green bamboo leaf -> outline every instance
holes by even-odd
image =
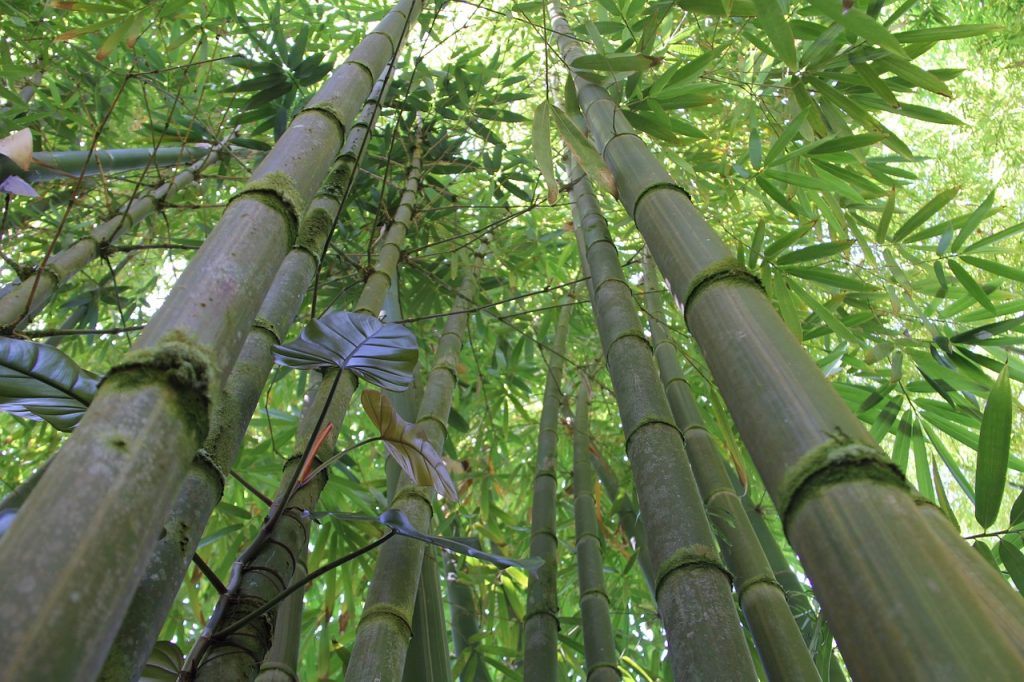
[[[1009,516],[1010,527],[1014,527],[1024,522],[1024,490],[1017,497],[1012,506]]]
[[[613,53],[615,54],[590,54],[577,57],[571,64],[572,69],[614,72],[643,71],[660,64],[662,59],[646,55]]]
[[[577,161],[591,180],[614,197],[619,197],[613,176],[604,161],[591,142],[569,117],[566,113],[552,104],[551,111],[556,127]]]
[[[871,43],[907,59],[907,55],[899,41],[881,24],[862,10],[834,0],[811,0],[810,4],[821,14]]]
[[[1019,592],[1024,592],[1024,553],[1005,538],[999,541],[998,548],[999,556],[1003,564],[1010,576],[1014,584]]]
[[[331,367],[350,370],[359,376],[388,390],[403,391],[411,384],[418,355],[418,344],[415,336],[401,325],[381,322],[374,316],[343,311],[333,311],[309,323],[296,340],[273,348],[276,363],[298,369],[313,369]]]
[[[879,96],[884,103],[893,110],[897,109],[900,105],[894,93],[889,87],[867,63],[851,60],[855,72],[868,87]]]
[[[855,334],[826,306],[822,304],[810,293],[795,283],[791,282],[790,285],[793,290],[823,322],[826,326],[834,332],[841,338],[855,345],[859,346],[863,341]]]
[[[535,158],[544,178],[548,195],[548,203],[552,205],[556,203],[558,198],[558,184],[554,169],[552,153],[550,142],[550,103],[544,102],[536,108],[534,117],[532,134],[533,150]]]
[[[28,419],[45,421],[61,431],[71,431],[81,418],[95,394],[99,383],[98,376],[81,368],[71,359],[53,346],[0,336],[0,410]]]
[[[903,224],[893,235],[891,241],[900,242],[910,235],[918,227],[923,224],[956,197],[959,192],[959,187],[954,187],[941,192],[930,200],[909,218]]]
[[[788,123],[782,130],[776,140],[769,149],[764,159],[765,166],[771,166],[775,160],[781,156],[785,150],[786,146],[795,139],[800,132],[801,128],[806,121],[810,113],[810,109],[804,109]]]
[[[968,238],[972,236],[983,219],[988,216],[994,201],[995,195],[995,190],[992,190],[983,201],[970,215],[966,221],[961,227],[951,244],[950,249],[955,252],[959,251]]]
[[[828,176],[817,176],[774,169],[764,171],[764,175],[772,179],[796,186],[823,192],[834,193],[856,202],[863,202],[865,198],[847,184]]]
[[[883,67],[914,85],[918,86],[947,97],[952,97],[952,93],[944,81],[933,74],[915,65],[908,60],[891,57],[886,57],[873,63]]]
[[[891,223],[895,208],[895,187],[889,192],[877,227],[875,231],[875,237],[878,242],[882,242],[886,240],[887,234]]]
[[[795,71],[798,67],[797,56],[793,33],[789,23],[786,19],[781,6],[777,0],[752,0],[757,12],[754,21],[765,33],[776,50],[780,59],[791,69]]]
[[[754,16],[757,11],[754,3],[749,0],[676,0],[675,4],[684,9],[695,13],[716,16]]]
[[[979,438],[975,483],[977,496],[975,504],[975,517],[982,527],[987,528],[994,523],[998,514],[1004,492],[1010,449],[1013,408],[1008,365],[1000,373],[991,390],[984,410]]]
[[[960,259],[980,269],[996,275],[1024,283],[1024,271],[1001,263],[963,254]]]
[[[972,251],[989,246],[998,242],[1016,235],[1024,230],[1024,222],[1022,222],[983,238],[967,246],[966,251]]]
[[[839,242],[831,242],[809,246],[785,254],[777,259],[776,262],[779,266],[789,265],[826,258],[833,256],[846,251],[856,241],[852,240],[846,240]]]
[[[827,154],[856,149],[872,145],[885,139],[887,135],[876,133],[866,133],[860,134],[845,136],[822,140],[807,152],[812,155],[821,154]]]
[[[893,36],[902,43],[929,43],[948,40],[957,40],[991,33],[1003,30],[1004,26],[997,24],[966,24],[968,25],[949,26],[912,30],[897,33]]]
[[[946,262],[955,277],[965,289],[969,295],[993,313],[995,312],[995,308],[990,298],[981,286],[970,274],[966,269],[955,260],[950,260]]]

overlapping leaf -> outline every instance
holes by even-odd
[[[299,338],[287,344],[273,346],[277,364],[300,369],[312,369],[332,366],[350,370],[359,376],[387,390],[403,391],[412,383],[412,373],[418,357],[418,346],[415,336],[401,325],[382,322],[370,315],[335,310],[310,323],[300,334]]]
[[[99,381],[98,376],[81,368],[65,354],[49,345],[9,338],[0,338],[0,410],[28,419],[46,421],[59,430],[70,431],[78,423],[96,392]]]
[[[415,425],[409,424],[396,411],[387,397],[378,391],[364,390],[361,397],[362,404],[367,414],[379,430],[387,451],[410,479],[419,485],[432,486],[437,493],[452,501],[458,501],[458,493],[441,456]]]

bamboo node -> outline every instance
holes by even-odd
[[[222,492],[225,488],[227,480],[227,473],[213,457],[209,453],[205,448],[199,448],[196,452],[195,458],[198,463],[213,472],[219,483]]]
[[[776,505],[785,529],[801,503],[826,487],[845,482],[861,480],[872,480],[906,489],[908,485],[900,469],[874,446],[852,441],[842,433],[831,436],[829,441],[811,450],[800,458],[785,475],[776,494]]]
[[[396,506],[401,502],[407,499],[423,502],[433,513],[433,488],[429,486],[423,486],[411,485],[400,489],[394,496],[391,503],[392,508]]]
[[[736,586],[736,592],[741,604],[747,590],[759,584],[764,584],[770,586],[779,590],[784,591],[781,585],[776,579],[774,574],[763,574],[753,576],[745,580]]]
[[[282,339],[280,333],[276,325],[266,318],[257,315],[252,324],[253,328],[263,329],[268,332],[277,344],[282,344]]]
[[[683,304],[684,318],[698,296],[711,286],[722,282],[733,281],[741,285],[752,286],[764,292],[763,285],[759,278],[734,259],[727,259],[712,264],[696,275],[691,281],[685,294],[682,298]]]
[[[300,220],[306,209],[306,201],[295,184],[293,179],[283,172],[273,171],[261,177],[250,181],[229,200],[229,204],[241,198],[250,198],[260,202],[285,217],[288,227],[290,245],[296,242]]]
[[[661,588],[666,579],[677,570],[688,570],[704,568],[710,568],[718,570],[732,582],[733,576],[724,566],[717,552],[710,546],[697,544],[684,547],[673,553],[658,569],[655,584],[655,596],[658,597]]]
[[[366,607],[363,611],[357,630],[375,618],[380,618],[386,620],[397,621],[404,631],[404,637],[409,640],[412,636],[412,615],[404,610],[390,604],[384,603],[379,603]]]

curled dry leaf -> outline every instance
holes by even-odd
[[[0,140],[0,153],[12,161],[23,171],[28,171],[30,167],[32,158],[33,144],[32,133],[27,127],[15,132]]]
[[[458,494],[444,461],[435,448],[425,437],[416,426],[408,423],[397,413],[387,397],[378,391],[364,390],[361,396],[361,402],[367,414],[379,430],[386,449],[407,476],[418,485],[431,486],[442,496],[452,501],[458,501]]]

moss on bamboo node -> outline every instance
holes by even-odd
[[[332,166],[323,184],[317,193],[317,196],[328,197],[340,202],[343,199],[348,188],[354,164],[354,159],[350,159],[342,155]],[[342,154],[347,153],[343,151]]]
[[[212,473],[219,486],[218,498],[223,493],[227,480],[227,472],[205,448],[201,448],[196,451],[195,461],[200,467]]]
[[[732,575],[725,567],[715,549],[706,545],[690,545],[679,549],[659,566],[655,583],[655,594],[657,598],[663,583],[675,571],[683,569],[687,570],[703,568],[711,568],[720,571],[732,582]]]
[[[263,673],[276,672],[292,682],[300,682],[298,675],[294,669],[289,665],[282,662],[268,661],[264,660],[260,666],[260,677],[262,680]]]
[[[325,117],[337,128],[339,139],[345,140],[346,128],[344,121],[345,115],[344,109],[335,105],[331,100],[327,100],[308,105],[302,109],[300,113],[315,112]]]
[[[870,480],[904,489],[909,487],[900,469],[875,447],[853,441],[843,434],[838,434],[831,437],[829,441],[811,450],[800,458],[786,473],[776,495],[776,505],[785,530],[801,504],[828,487],[846,482]]]
[[[229,204],[243,197],[256,200],[282,215],[287,220],[289,235],[289,244],[293,244],[297,237],[298,227],[301,217],[305,211],[307,203],[291,177],[281,171],[273,171],[260,178],[250,181],[229,200]]]
[[[366,624],[375,619],[380,619],[394,621],[398,623],[403,630],[406,638],[411,638],[412,634],[412,613],[386,603],[379,603],[370,606],[364,609],[359,623],[357,627],[357,631]]]
[[[303,250],[310,254],[317,263],[320,259],[324,244],[334,222],[334,218],[327,210],[317,207],[308,211],[300,224],[298,235],[292,248]]]
[[[684,304],[683,308],[685,316],[699,295],[714,284],[729,281],[745,286],[751,286],[763,291],[763,286],[759,278],[748,270],[736,260],[730,258],[712,264],[700,272],[692,279],[682,300]]]
[[[277,325],[268,319],[261,316],[257,316],[252,323],[252,327],[255,328],[262,329],[268,332],[277,344],[282,344],[282,337],[278,328]]]
[[[764,584],[778,589],[784,592],[782,587],[773,574],[769,573],[767,574],[761,574],[753,576],[736,585],[736,591],[738,598],[742,601],[747,590],[759,584]]]
[[[211,414],[216,403],[215,364],[207,351],[183,334],[171,333],[166,340],[153,347],[128,352],[123,361],[111,369],[103,381],[119,388],[135,388],[159,382],[167,384],[174,390],[180,415],[187,427],[193,430],[198,440],[203,441],[209,430]]]

